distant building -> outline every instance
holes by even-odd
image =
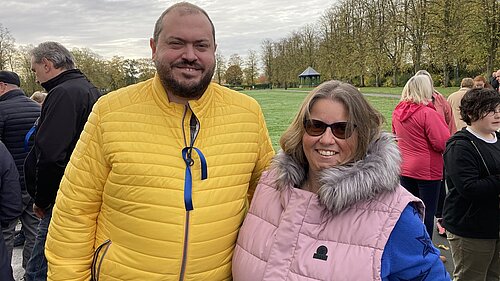
[[[314,87],[318,85],[319,85],[320,81],[320,73],[319,73],[311,67],[309,66],[299,75],[300,81],[300,86],[298,87],[305,87],[303,86],[310,87]]]

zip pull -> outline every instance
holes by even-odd
[[[201,180],[207,179],[208,175],[207,165],[205,157],[199,149],[195,147],[185,147],[182,151],[182,157],[186,163],[184,191],[184,199],[186,211],[190,211],[194,209],[192,201],[192,179],[191,166],[194,165],[194,161],[191,157],[192,148],[196,151],[200,158],[201,166]]]

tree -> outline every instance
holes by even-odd
[[[105,62],[103,58],[92,50],[88,48],[73,48],[71,51],[75,59],[77,67],[83,72],[86,76],[98,89],[105,90],[108,86],[107,71],[105,68]]]
[[[484,56],[482,61],[487,65],[484,69],[489,76],[491,74],[495,64],[498,65],[497,59],[497,54],[499,50],[500,40],[500,0],[475,0],[471,3],[475,3],[477,20],[474,31],[480,41],[479,48],[479,52]]]
[[[385,3],[381,5],[387,5],[387,18],[382,19],[381,23],[387,26],[386,40],[382,43],[385,54],[390,61],[392,78],[392,86],[398,86],[398,77],[401,71],[403,64],[403,59],[407,56],[406,36],[407,38],[406,19],[407,8],[401,0],[383,0]]]
[[[225,67],[225,59],[223,55],[218,53],[216,55],[216,61],[215,78],[217,82],[221,85],[222,83],[223,77],[226,70]]]
[[[125,71],[124,61],[123,57],[117,56],[113,56],[106,64],[108,82],[108,86],[105,91],[112,91],[123,87],[127,85],[126,76],[125,77],[126,69]]]
[[[273,62],[274,58],[273,43],[268,39],[267,39],[262,42],[261,46],[262,54],[262,60],[264,68],[264,74],[267,78],[267,81],[271,83],[271,89],[272,87],[274,75],[273,72]]]
[[[0,23],[0,69],[10,69],[12,72],[14,69],[14,63],[13,59],[16,53],[15,46],[15,41],[9,30]]]
[[[430,62],[442,71],[442,81],[444,86],[450,86],[450,74],[454,66],[457,66],[461,55],[464,45],[459,43],[467,40],[464,36],[465,31],[463,27],[469,16],[466,10],[467,5],[465,0],[436,0],[430,3],[429,10],[429,30],[428,45]],[[455,76],[455,84],[460,83],[459,78]]]
[[[255,85],[255,79],[256,81],[258,75],[257,54],[254,50],[249,50],[248,56],[246,60],[246,66],[244,70],[245,82],[248,85]]]
[[[389,16],[388,15],[388,6],[385,0],[375,0],[373,1],[368,1],[366,11],[366,31],[367,35],[366,48],[367,49],[366,56],[366,64],[367,72],[372,74],[374,77],[374,85],[378,87],[382,86],[382,82],[384,74],[390,72],[390,67],[391,63],[389,57],[387,55],[385,47],[389,38],[387,28]]]
[[[139,68],[138,61],[134,59],[125,59],[123,63],[124,71],[124,76],[125,82],[128,86],[129,85],[137,83],[139,74]]]
[[[229,59],[227,65],[227,66],[238,65],[241,69],[243,65],[243,61],[241,57],[237,54],[232,54]]]
[[[137,60],[137,65],[139,74],[138,75],[137,82],[139,82],[147,80],[153,77],[154,77],[156,70],[153,60],[152,60],[148,58],[141,58]]]
[[[29,97],[33,92],[43,90],[43,88],[36,82],[36,78],[35,74],[31,69],[31,58],[30,51],[35,47],[32,45],[28,45],[26,46],[19,46],[17,52],[16,60],[17,62],[16,69],[21,81],[21,87]]]
[[[226,81],[229,85],[236,86],[241,85],[243,80],[243,73],[240,66],[236,65],[230,65],[227,69],[224,77]]]
[[[422,62],[423,56],[423,50],[424,46],[427,42],[427,35],[429,22],[428,21],[428,0],[405,0],[405,25],[409,42],[411,42],[412,51],[411,55],[413,60],[414,72],[416,72],[421,69]]]
[[[333,79],[336,73],[335,46],[335,36],[337,21],[337,12],[340,4],[337,4],[337,6],[333,6],[324,13],[320,20],[320,27],[319,50],[319,57],[321,58],[318,63],[318,69],[322,75],[324,79]]]
[[[229,85],[241,85],[243,81],[242,62],[242,61],[241,57],[237,54],[232,54],[229,59],[228,63],[227,64],[228,66],[225,73],[224,77],[226,81]]]

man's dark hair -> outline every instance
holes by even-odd
[[[176,9],[182,9],[182,13],[187,14],[194,14],[201,13],[206,16],[209,21],[211,25],[213,38],[215,43],[215,28],[212,21],[205,10],[193,4],[186,2],[181,2],[173,5],[166,9],[161,15],[156,22],[153,35],[153,39],[155,43],[158,43],[159,34],[161,33],[163,27],[162,23],[165,16],[167,14],[172,11]]]
[[[481,119],[490,113],[495,111],[500,104],[500,97],[499,93],[492,89],[484,88],[475,88],[468,91],[463,97],[461,101],[460,110],[460,114],[462,119],[467,125],[471,125],[471,123]]]

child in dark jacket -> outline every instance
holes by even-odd
[[[20,216],[22,209],[21,186],[20,188],[19,175],[15,163],[11,155],[8,151],[4,144],[0,141],[0,225],[0,232],[5,227],[13,220]],[[3,236],[0,234],[0,280],[13,281],[13,274],[11,266],[11,261],[7,252]]]
[[[499,222],[500,212],[499,208],[500,182],[500,135],[497,131],[500,127],[500,96],[493,89],[470,89],[461,100],[460,113],[463,121],[468,125],[454,135],[447,142],[444,158],[448,191],[445,201],[443,213],[443,224],[446,230],[455,266],[453,277],[455,281],[496,280],[500,279],[500,251]]]

